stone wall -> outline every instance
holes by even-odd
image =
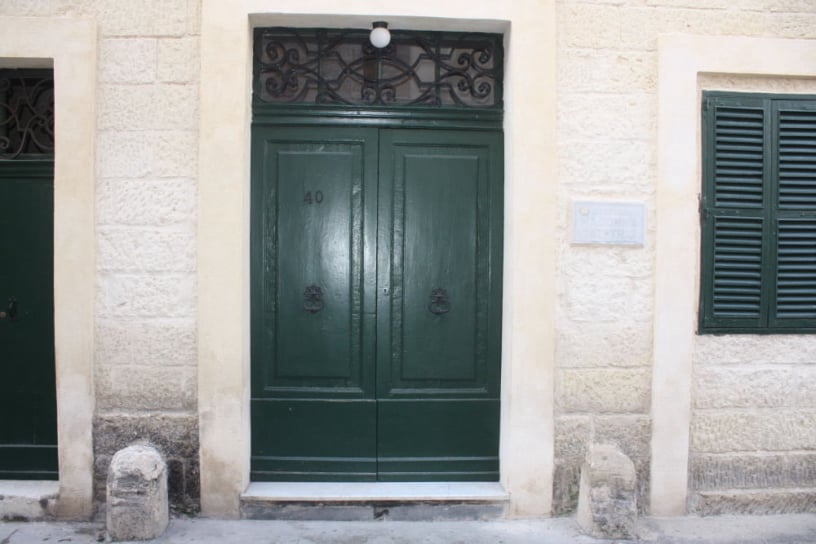
[[[168,459],[171,496],[177,506],[194,509],[198,496],[195,287],[196,283],[195,179],[197,175],[199,0],[147,0],[134,3],[126,0],[6,0],[0,4],[0,15],[29,16],[66,16],[94,19],[98,25],[97,160],[96,238],[97,242],[95,379],[96,413],[94,426],[95,498],[103,502],[108,463],[115,451],[137,440],[153,442]]]
[[[767,336],[745,335],[717,336],[697,336],[694,359],[689,480],[690,490],[689,511],[701,514],[739,513],[780,513],[816,510],[816,349],[812,335]],[[698,89],[783,93],[803,93],[816,95],[816,79],[782,78],[765,78],[745,76],[703,75],[698,80]]]
[[[707,336],[698,338],[694,373],[690,468],[690,511],[702,514],[743,513],[780,513],[816,510],[816,355],[812,337],[793,336],[777,339],[738,336],[726,337]]]
[[[657,171],[657,125],[658,35],[672,33],[790,38],[816,38],[816,5],[805,0],[618,0],[588,1],[562,0],[558,4],[558,114],[560,210],[559,294],[557,312],[557,345],[554,514],[572,513],[576,505],[580,462],[590,441],[614,441],[635,461],[639,479],[639,506],[648,509],[654,256]],[[816,360],[806,338],[740,336],[723,339],[701,336],[695,364],[691,450],[691,509],[697,513],[792,510],[812,509],[816,444],[813,433]],[[641,248],[572,246],[570,242],[571,201],[580,199],[644,201],[647,207],[646,244]],[[751,89],[774,91],[773,81],[758,81]],[[723,341],[732,347],[730,358],[719,353]],[[779,405],[770,406],[766,397],[775,391]],[[748,498],[734,489],[760,489]],[[810,490],[768,491],[799,486]],[[767,358],[757,355],[756,346],[761,346]],[[751,392],[763,388],[760,397]],[[802,93],[802,84],[792,89]]]

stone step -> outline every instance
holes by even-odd
[[[509,501],[509,495],[500,484],[491,482],[456,482],[434,483],[422,482],[376,483],[257,482],[250,484],[241,497],[241,516],[246,519],[311,520],[351,521],[388,519],[397,521],[468,520],[496,519],[503,517]]]
[[[0,480],[0,520],[7,521],[30,521],[52,519],[55,514],[56,499],[59,491],[59,481],[51,481]]]
[[[689,513],[703,516],[727,514],[750,515],[763,515],[797,513],[812,512],[816,513],[816,488],[780,488],[774,489],[710,490],[691,493],[689,504]]]

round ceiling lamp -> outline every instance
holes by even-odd
[[[373,46],[381,49],[386,47],[390,43],[391,37],[390,31],[388,29],[388,24],[382,21],[372,22],[372,29],[370,33],[370,41]]]

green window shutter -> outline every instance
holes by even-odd
[[[757,333],[816,332],[816,100],[812,97],[786,97],[705,92],[703,96],[703,183],[701,197],[701,287],[699,333],[753,332]]]
[[[775,144],[774,142],[776,195],[773,212],[775,228],[775,274],[773,304],[769,326],[781,329],[803,329],[816,327],[816,101],[779,100],[773,104]]]
[[[727,332],[731,330],[758,328],[766,321],[769,295],[762,280],[764,271],[768,264],[767,217],[765,204],[769,197],[768,187],[770,139],[767,103],[761,99],[747,97],[703,96],[703,191],[701,196],[702,254],[700,332]]]

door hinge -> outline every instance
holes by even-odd
[[[701,223],[705,221],[707,218],[708,211],[705,205],[704,198],[701,193],[698,193],[698,213]]]

